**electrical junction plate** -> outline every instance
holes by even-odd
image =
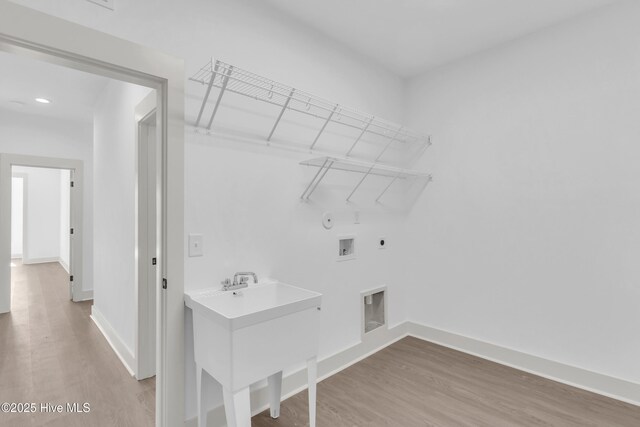
[[[333,215],[329,212],[327,212],[323,214],[322,222],[325,229],[331,229],[333,226]]]

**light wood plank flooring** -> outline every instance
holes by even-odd
[[[0,413],[0,426],[22,427],[43,426],[85,427],[92,426],[121,426],[142,427],[154,425],[155,400],[155,379],[138,381],[131,377],[89,317],[92,302],[73,303],[69,299],[68,276],[58,263],[22,265],[14,260],[16,267],[12,267],[12,313],[0,315],[0,402],[26,402],[62,404],[69,402],[90,403],[91,412],[84,414],[54,413],[20,414]]]
[[[385,426],[402,427],[435,426],[563,426],[640,427],[640,408],[575,388],[414,338],[406,338],[319,383],[317,427]],[[292,426],[308,426],[306,391],[294,396],[282,403],[280,419],[270,419],[268,410],[252,418],[252,427]]]

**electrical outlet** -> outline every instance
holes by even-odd
[[[387,239],[384,237],[379,237],[377,244],[378,249],[383,249],[387,247],[388,245]]]
[[[111,10],[115,10],[115,0],[86,0],[92,3],[96,4]]]
[[[200,234],[189,234],[189,257],[194,257],[203,256],[203,236]]]

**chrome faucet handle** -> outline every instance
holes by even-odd
[[[228,288],[231,284],[231,280],[228,278],[224,279],[226,280],[221,281],[221,285],[222,284],[224,289]]]
[[[238,284],[238,278],[240,275],[240,283],[243,284],[248,283],[248,277],[245,276],[252,276],[254,281],[254,283],[258,283],[258,279],[256,274],[252,272],[236,272],[234,276],[234,284]]]

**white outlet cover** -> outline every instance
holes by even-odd
[[[203,234],[189,234],[189,250],[188,248],[189,257],[194,257],[203,256]]]
[[[332,213],[328,212],[324,212],[322,219],[322,223],[325,229],[331,229],[333,226],[333,222],[334,222]]]
[[[92,3],[96,4],[111,10],[115,10],[115,0],[86,0]]]
[[[377,243],[377,244],[378,249],[384,249],[388,247],[388,242],[386,238],[384,237],[379,237]]]

